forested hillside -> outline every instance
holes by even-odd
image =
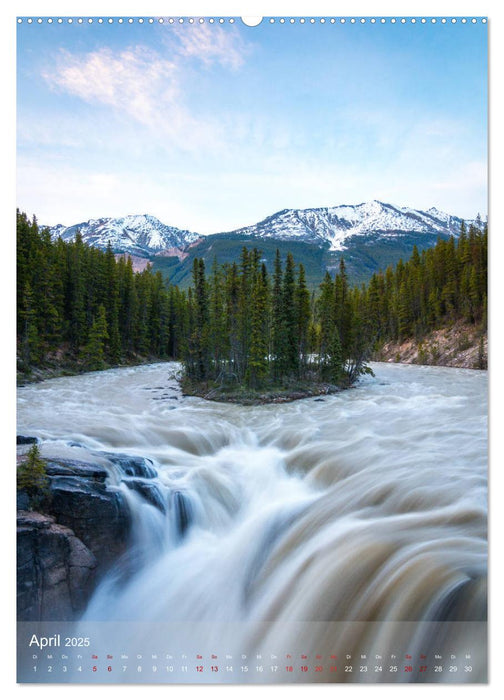
[[[486,331],[487,325],[487,245],[488,237],[486,224],[470,225],[468,232],[463,222],[457,243],[452,237],[448,241],[440,240],[433,248],[419,252],[415,247],[411,258],[405,263],[400,261],[393,270],[391,266],[383,273],[373,275],[368,285],[355,290],[356,303],[362,310],[367,322],[370,336],[377,345],[389,340],[401,340],[411,337],[421,337],[432,330],[460,320]]]
[[[84,244],[79,234],[72,242],[51,241],[47,230],[39,231],[36,220],[30,221],[25,214],[17,212],[17,315],[18,365],[23,372],[46,363],[84,369],[100,369],[117,363],[150,357],[166,358],[179,356],[178,340],[186,336],[187,323],[185,298],[176,287],[166,285],[160,273],[154,274],[148,269],[141,273],[134,273],[130,260],[116,259],[110,248],[104,251]]]
[[[158,359],[182,359],[191,383],[227,387],[269,388],[292,382],[350,384],[366,367],[366,361],[386,343],[421,338],[431,331],[460,322],[469,324],[482,338],[486,331],[487,301],[487,225],[462,226],[459,239],[439,240],[435,247],[420,252],[414,247],[411,258],[372,276],[369,284],[351,288],[343,258],[334,278],[327,272],[317,294],[308,290],[304,265],[297,264],[290,252],[284,257],[277,251],[272,274],[267,271],[260,250],[243,248],[239,263],[213,264],[208,271],[202,258],[193,261],[192,286],[186,291],[168,283],[159,271],[134,272],[130,260],[116,259],[110,247],[106,251],[86,245],[78,234],[74,241],[51,240],[48,230],[39,230],[36,220],[17,212],[17,309],[18,369],[24,378],[39,367],[65,368],[72,371],[95,370],[123,363],[135,363]]]

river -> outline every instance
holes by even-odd
[[[120,639],[126,629],[135,629],[135,645],[159,649],[168,645],[194,652],[218,647],[221,654],[279,658],[285,681],[284,659],[288,650],[345,658],[348,664],[362,654],[375,656],[374,674],[346,677],[342,680],[397,680],[390,675],[390,653],[433,654],[436,650],[459,657],[470,650],[472,676],[456,676],[456,680],[483,680],[486,674],[487,466],[487,375],[484,371],[373,363],[374,377],[364,377],[355,388],[333,395],[276,405],[245,407],[182,396],[176,378],[181,368],[174,362],[54,379],[18,389],[18,432],[42,438],[42,456],[63,456],[87,460],[107,451],[147,456],[156,468],[155,483],[166,504],[165,513],[125,486],[123,477],[110,467],[110,483],[126,495],[134,520],[130,554],[135,551],[137,568],[126,577],[119,564],[99,585],[81,623],[102,623]],[[447,661],[436,678],[430,664],[429,680],[450,680]],[[328,660],[315,680],[334,681]],[[287,680],[304,680],[302,667],[295,666]],[[420,680],[416,670],[408,680]],[[384,655],[383,669],[375,664]]]

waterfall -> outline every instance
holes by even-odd
[[[302,648],[355,658],[366,650],[366,658],[379,658],[382,649],[407,649],[412,655],[447,646],[459,657],[472,647],[472,664],[484,667],[487,551],[486,530],[486,373],[440,368],[376,365],[376,378],[365,378],[357,388],[318,400],[309,399],[279,406],[239,407],[180,396],[173,365],[163,364],[55,380],[21,389],[19,418],[23,432],[42,438],[42,453],[97,454],[128,502],[133,522],[130,549],[98,586],[81,623],[115,623],[119,645],[124,622],[134,625],[137,644],[160,648],[173,643],[188,650],[215,644],[235,655],[302,653]],[[141,455],[148,460],[142,474],[118,454]],[[318,680],[331,681],[330,665],[325,664]],[[296,666],[292,676],[303,681],[303,673]],[[158,400],[169,387],[171,399]],[[450,680],[446,664],[442,677]]]

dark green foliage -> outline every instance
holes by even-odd
[[[297,285],[295,293],[295,313],[297,326],[296,330],[297,348],[297,352],[300,375],[304,374],[309,360],[310,344],[311,307],[310,298],[310,293],[307,287],[304,267],[301,263],[299,266],[299,273]]]
[[[264,263],[259,271],[255,270],[254,274],[251,301],[250,346],[246,380],[247,385],[253,388],[258,388],[263,385],[268,373],[268,340],[269,318],[269,287],[267,271]]]
[[[155,271],[160,270],[164,276],[169,276],[170,280],[184,289],[190,286],[192,278],[192,265],[195,257],[203,257],[207,269],[211,268],[212,262],[216,258],[221,265],[239,263],[244,245],[250,251],[256,248],[260,249],[270,277],[274,274],[275,253],[278,248],[284,261],[288,252],[292,253],[297,264],[303,264],[309,289],[317,292],[326,270],[329,270],[332,276],[337,272],[341,253],[330,249],[329,243],[322,243],[320,246],[294,239],[290,240],[282,240],[240,235],[236,234],[216,234],[207,236],[197,245],[187,251],[188,255],[182,260],[177,257],[154,256],[151,260]],[[350,286],[367,284],[373,274],[386,269],[389,264],[395,267],[401,257],[404,261],[410,258],[415,244],[421,255],[422,250],[432,247],[437,243],[437,234],[400,232],[400,235],[389,237],[373,234],[357,236],[352,239],[350,249],[345,254],[345,264]],[[441,234],[444,240],[448,240],[449,234]]]
[[[20,332],[19,336],[20,340],[20,354],[25,367],[38,362],[40,351],[40,345],[37,326],[37,316],[30,284],[26,281],[24,292],[22,299],[22,307],[19,315],[21,322],[19,326]]]
[[[281,376],[282,368],[283,341],[282,300],[282,265],[280,251],[277,249],[275,256],[272,297],[271,306],[272,306],[271,317],[271,325],[272,329],[271,338],[271,350],[272,370],[273,376],[276,380]]]
[[[289,376],[297,376],[299,368],[299,346],[297,318],[295,268],[294,261],[292,254],[288,252],[287,256],[282,289],[282,313],[283,349],[282,374]]]
[[[216,367],[223,367],[225,360],[229,353],[229,340],[226,330],[226,315],[225,296],[223,288],[223,276],[215,258],[212,267],[212,274],[209,292],[209,306],[210,326],[212,337],[212,342],[213,362]]]
[[[105,358],[105,348],[109,335],[107,329],[106,313],[103,305],[100,305],[97,313],[93,320],[89,333],[87,342],[83,350],[83,358],[87,368],[91,370],[99,370],[104,369],[106,365]]]
[[[273,280],[269,279],[267,268],[257,248],[250,251],[244,248],[239,266],[235,264],[219,266],[214,263],[210,285],[205,281],[203,260],[194,260],[194,286],[189,291],[190,343],[184,356],[187,376],[191,382],[213,382],[222,388],[241,386],[256,390],[266,387],[278,387],[301,382],[341,384],[349,381],[348,367],[353,366],[354,359],[345,358],[336,321],[340,316],[349,327],[352,323],[350,303],[341,312],[335,296],[335,286],[328,273],[326,277],[325,304],[312,303],[306,281],[304,266],[300,265],[297,272],[293,256],[287,253],[284,267],[279,250],[275,257]],[[208,303],[197,301],[204,298],[209,287],[211,316],[215,320],[209,326],[201,310]],[[200,352],[202,332],[206,327],[205,352]],[[347,293],[346,280],[339,279],[338,285]],[[359,355],[358,366],[363,367],[364,357]]]
[[[154,256],[151,261],[154,271],[160,270],[164,276],[168,275],[171,281],[182,289],[187,289],[192,283],[192,267],[194,258],[203,258],[206,269],[210,271],[215,258],[221,266],[240,265],[245,246],[250,254],[255,249],[261,249],[261,261],[265,264],[269,276],[273,277],[276,252],[278,248],[284,261],[288,252],[292,253],[297,264],[303,264],[306,276],[306,282],[310,290],[317,290],[324,272],[326,265],[332,266],[334,253],[329,251],[329,244],[322,247],[299,241],[282,241],[251,236],[242,236],[234,234],[217,234],[207,236],[197,245],[187,251],[188,255],[185,259],[181,260],[177,257]]]
[[[35,443],[30,449],[25,460],[17,467],[17,490],[25,491],[28,495],[31,508],[38,508],[49,499],[50,495],[49,486],[49,480],[46,473],[45,462],[41,459],[38,446]]]
[[[110,246],[104,251],[85,245],[79,233],[72,242],[51,241],[47,230],[40,231],[35,219],[29,221],[25,214],[17,212],[17,334],[20,369],[27,374],[32,368],[55,364],[88,370],[148,358],[180,357],[187,335],[187,296],[175,287],[166,285],[160,273],[153,273],[149,265],[142,273],[135,273],[130,258],[116,257]]]
[[[193,269],[193,281],[194,285],[191,296],[190,310],[191,322],[188,349],[186,360],[190,375],[198,381],[207,380],[210,361],[210,335],[208,293],[205,271],[204,261],[195,259]]]
[[[420,253],[415,246],[408,262],[399,261],[394,270],[389,266],[384,274],[380,272],[373,275],[368,285],[352,291],[354,305],[359,311],[364,334],[372,337],[377,348],[386,341],[402,341],[409,338],[421,339],[428,332],[459,321],[478,326],[483,334],[487,325],[487,226],[482,224],[480,228],[471,224],[468,233],[463,223],[458,241],[439,239],[435,246]],[[356,355],[355,348],[350,354]],[[354,323],[354,331],[359,324]]]

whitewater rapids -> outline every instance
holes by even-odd
[[[462,369],[374,364],[375,377],[365,377],[355,388],[333,395],[286,404],[245,407],[182,396],[177,380],[180,366],[172,362],[50,380],[18,389],[18,433],[40,437],[42,456],[56,456],[101,462],[109,471],[109,484],[125,493],[134,523],[127,567],[120,561],[98,585],[82,621],[137,623],[153,645],[158,624],[177,628],[177,645],[191,647],[196,629],[200,646],[216,644],[235,653],[263,651],[282,653],[300,643],[307,649],[333,649],[349,655],[377,649],[408,648],[414,653],[446,642],[461,655],[471,645],[474,668],[485,665],[484,639],[475,644],[473,623],[486,620],[487,510],[487,373]],[[156,476],[151,478],[165,506],[160,509],[126,485],[126,479],[102,453],[141,455],[152,461]],[[328,669],[318,680],[331,681]]]

